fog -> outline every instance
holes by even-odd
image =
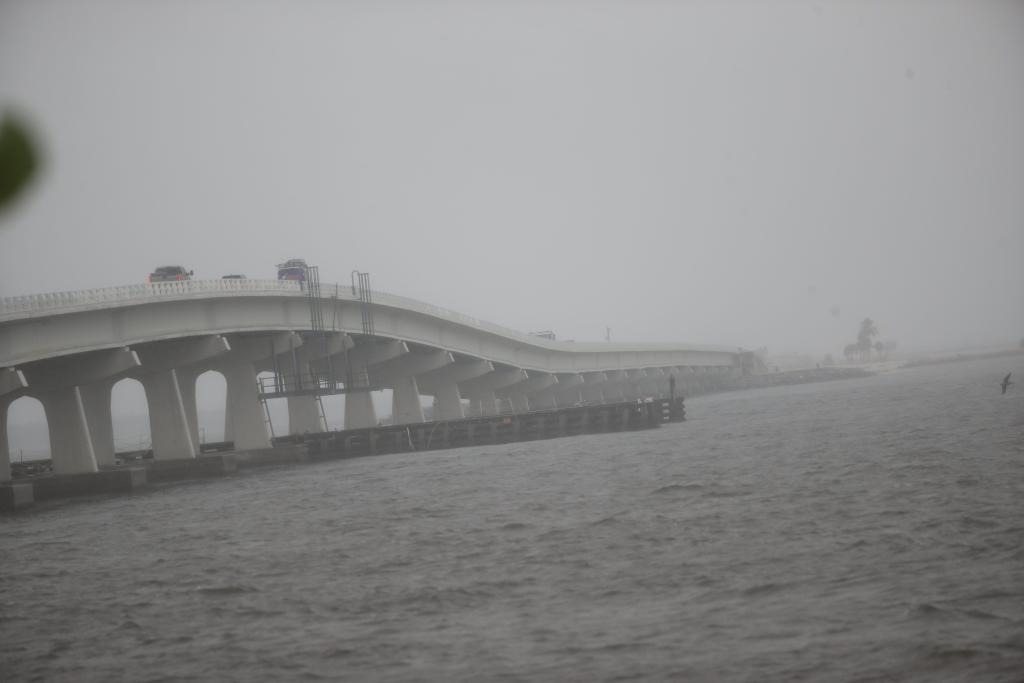
[[[198,3],[6,2],[0,5],[0,104],[27,114],[46,150],[46,171],[17,208],[0,219],[0,296],[138,283],[158,264],[184,264],[202,278],[234,273],[273,278],[275,262],[298,256],[320,266],[323,281],[347,281],[352,268],[371,272],[374,286],[523,330],[552,329],[563,339],[634,341],[683,341],[839,355],[866,315],[904,349],[1016,343],[1024,329],[1024,4],[1005,2],[893,3]]]

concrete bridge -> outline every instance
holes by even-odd
[[[315,396],[296,391],[303,375],[313,377],[327,365],[350,368],[392,390],[394,423],[423,422],[421,395],[432,396],[435,419],[458,419],[471,413],[494,414],[503,410],[523,411],[668,394],[669,377],[674,375],[680,389],[740,373],[744,354],[738,348],[667,344],[573,343],[525,334],[404,297],[375,291],[369,304],[347,286],[324,286],[315,302],[297,281],[227,279],[182,281],[0,298],[0,482],[11,479],[6,417],[11,402],[24,395],[40,400],[47,418],[54,471],[61,473],[92,472],[115,462],[111,401],[113,384],[129,376],[142,382],[148,406],[155,459],[195,458],[200,451],[195,379],[212,369],[226,379],[225,436],[239,449],[267,448],[272,444],[258,390],[258,374],[285,366],[300,374],[278,374],[277,391],[287,395],[290,434],[325,430]],[[375,426],[378,420],[369,391],[346,393],[344,428]],[[317,304],[323,324],[316,324],[311,304]]]

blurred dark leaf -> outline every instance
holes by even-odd
[[[39,158],[37,150],[25,125],[13,115],[7,113],[0,124],[0,212],[9,207],[30,183],[38,168]]]

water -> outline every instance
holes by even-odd
[[[689,401],[689,422],[654,431],[371,458],[242,474],[229,479],[161,488],[144,494],[52,505],[0,521],[0,678],[7,680],[482,680],[1024,680],[1024,385],[1000,397],[997,383],[1009,369],[1024,383],[1024,357],[914,369],[866,379],[716,395]]]

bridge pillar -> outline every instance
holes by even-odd
[[[226,410],[235,450],[243,450],[267,448],[272,446],[263,410],[259,402],[257,377],[253,362],[240,359],[228,358],[220,368],[226,380],[228,401]]]
[[[231,407],[234,402],[231,384],[226,382],[225,395],[224,423],[223,438],[224,442],[234,442],[234,423],[231,411]]]
[[[626,372],[621,370],[613,370],[605,373],[608,381],[603,385],[603,393],[607,402],[615,402],[627,400],[626,390],[626,386],[628,379]]]
[[[229,337],[229,352],[210,364],[208,369],[215,369],[224,376],[226,383],[225,440],[234,442],[234,450],[245,450],[269,448],[272,444],[263,408],[260,402],[256,363],[264,360],[272,355],[271,350],[296,347],[302,344],[302,338],[297,334],[286,332],[267,336],[249,337],[238,335]]]
[[[483,416],[494,415],[499,412],[496,390],[520,383],[528,377],[526,371],[518,368],[503,367],[460,383],[460,391],[462,395],[470,397],[474,414]]]
[[[530,401],[526,394],[517,394],[510,397],[510,401],[513,411],[517,413],[522,413],[529,412],[531,409]]]
[[[299,374],[303,383],[313,384],[315,372],[326,375],[330,364],[331,372],[338,378],[344,378],[346,370],[343,366],[344,352],[354,346],[354,342],[347,334],[333,333],[325,338],[305,337],[297,348],[293,342],[288,349],[266,359],[256,365],[256,372],[280,370],[283,388],[293,390],[299,388],[295,375]],[[289,421],[288,431],[290,435],[324,432],[327,428],[321,417],[320,405],[314,395],[304,396],[294,396],[286,398]]]
[[[372,399],[371,391],[360,391],[345,394],[345,405],[344,426],[345,430],[372,427],[377,426],[378,421]]]
[[[179,381],[176,370],[172,369],[161,372],[140,376],[147,397],[153,453],[154,459],[172,459],[195,458],[199,451],[191,431]]]
[[[451,383],[439,385],[434,391],[434,420],[448,420],[461,419],[465,416],[457,383],[453,382]]]
[[[11,481],[10,454],[7,427],[8,410],[10,403],[20,396],[19,391],[28,385],[21,371],[14,368],[0,368],[0,483],[5,483]]]
[[[500,412],[498,399],[496,395],[493,391],[480,395],[476,401],[476,414],[480,416],[491,416],[496,415]]]
[[[449,366],[455,361],[451,352],[435,350],[424,352],[410,352],[380,364],[374,365],[369,371],[391,385],[393,392],[392,416],[393,424],[406,424],[424,421],[417,376]]]
[[[289,434],[294,435],[323,432],[326,428],[321,419],[319,406],[315,396],[291,396],[286,399],[289,419]],[[289,374],[283,377],[286,390],[298,389],[297,384]],[[302,364],[301,371],[304,377],[312,379],[312,375],[309,369],[309,363]]]
[[[530,410],[546,409],[555,407],[553,392],[548,390],[558,383],[558,378],[551,373],[532,371],[525,372],[525,378],[520,381],[497,390],[497,396],[511,400],[514,409],[521,412],[525,406]]]
[[[434,396],[434,417],[439,420],[462,419],[465,415],[462,403],[462,393],[459,387],[459,383],[487,374],[493,370],[493,366],[489,361],[473,360],[453,363],[418,376],[417,381],[421,393]]]
[[[607,377],[605,373],[601,372],[592,372],[583,374],[584,383],[580,390],[582,399],[585,403],[594,404],[601,404],[605,402],[603,387],[607,382]]]
[[[645,377],[643,369],[631,369],[626,371],[627,378],[624,385],[624,392],[626,400],[634,400],[644,398],[643,382]]]
[[[11,400],[1,395],[0,396],[0,484],[10,482],[12,478],[10,464],[10,455],[7,425],[8,410]]]
[[[97,457],[93,432],[89,420],[90,411],[96,416],[100,443],[107,452],[102,457],[112,459],[112,425],[110,421],[109,388],[92,391],[91,385],[110,382],[115,377],[140,365],[139,357],[135,352],[124,347],[30,363],[22,368],[26,381],[26,393],[39,399],[47,416],[51,455],[54,471],[59,474],[97,471]],[[104,392],[107,397],[106,407],[101,404]],[[87,408],[87,401],[97,405]]]
[[[416,377],[411,375],[393,380],[392,424],[405,424],[423,422],[424,418]]]
[[[111,409],[112,388],[115,382],[112,378],[88,385],[81,386],[80,390],[85,410],[86,417],[92,438],[93,449],[98,467],[115,465],[115,447]]]
[[[196,448],[201,452],[202,441],[199,433],[196,388],[197,378],[206,370],[201,368],[187,367],[176,369],[180,390],[193,443],[196,444]]]
[[[667,381],[665,375],[660,368],[648,368],[644,370],[644,380],[640,383],[646,395],[658,398],[662,397],[663,393],[662,385]]]
[[[41,392],[36,395],[43,405],[48,425],[51,455],[54,471],[63,474],[94,472],[98,470],[95,456],[92,445],[92,440],[79,387],[74,386]]]
[[[319,406],[314,396],[296,396],[287,398],[289,422],[289,434],[296,435],[311,433],[317,433],[325,431],[325,427],[321,418]]]
[[[554,396],[558,408],[571,407],[582,401],[582,388],[584,381],[581,374],[572,374],[559,376],[559,382],[554,388]]]
[[[401,357],[409,352],[408,347],[404,342],[389,340],[355,345],[348,350],[346,356],[338,356],[335,363],[341,368],[346,357],[349,368],[353,373],[370,372],[370,366],[379,364],[391,359]],[[359,391],[345,394],[344,429],[353,429],[375,427],[378,423],[378,419],[370,391]]]

